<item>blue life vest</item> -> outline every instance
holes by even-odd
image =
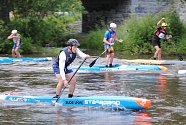
[[[59,53],[55,61],[59,66],[59,56],[62,51],[64,51],[66,56],[65,67],[65,68],[71,64],[75,59],[76,57],[76,53],[72,53],[72,58],[70,55],[68,51],[68,47],[66,47],[62,49]]]
[[[22,41],[20,35],[21,34],[16,35],[19,37],[20,41],[19,45],[22,45]],[[14,45],[15,44],[17,44],[17,38],[13,38]]]

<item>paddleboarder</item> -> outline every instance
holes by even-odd
[[[87,58],[91,57],[89,55],[82,52],[78,47],[80,46],[79,42],[75,39],[69,39],[67,42],[67,47],[63,48],[59,53],[57,57],[53,63],[53,70],[55,74],[58,81],[58,83],[56,89],[56,96],[53,97],[56,98],[60,98],[61,92],[61,90],[63,86],[65,87],[69,85],[69,90],[68,97],[71,98],[73,97],[73,95],[75,88],[76,83],[76,79],[77,78],[73,77],[73,71],[71,65],[71,63],[75,60],[76,56],[78,56],[82,58]],[[68,80],[71,80],[69,84],[68,81]]]
[[[157,29],[154,34],[152,38],[152,42],[153,46],[155,49],[156,50],[153,57],[150,59],[157,60],[155,59],[160,60],[162,59],[161,54],[161,41],[159,40],[164,39],[168,40],[172,38],[172,35],[168,35],[167,32],[167,28],[168,26],[166,22],[165,23],[165,18],[162,18],[162,19],[158,21],[157,25]]]
[[[112,66],[114,55],[114,47],[113,49],[114,43],[115,41],[119,42],[123,42],[123,40],[119,40],[116,36],[116,31],[117,25],[114,23],[110,23],[110,29],[105,32],[103,40],[104,45],[104,49],[107,50],[106,53],[106,67],[112,67],[113,65]]]
[[[16,58],[20,58],[21,56],[19,50],[20,49],[22,44],[20,34],[19,35],[17,30],[12,30],[11,35],[8,36],[8,39],[13,39],[14,44],[12,48],[12,57]]]

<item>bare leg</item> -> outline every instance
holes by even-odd
[[[161,57],[161,48],[159,48],[158,59],[159,60],[163,59]]]
[[[69,90],[69,94],[73,94],[75,90],[76,83],[76,79],[77,78],[73,77],[69,84],[70,84]],[[69,81],[70,79],[73,75],[73,73],[68,73],[70,74],[66,74],[66,76],[68,79]]]
[[[106,56],[106,64],[107,66],[110,58],[110,53],[107,53]]]
[[[19,48],[17,46],[15,50],[15,51],[17,58],[20,58],[21,56],[19,52]]]
[[[61,95],[61,90],[63,86],[63,81],[60,74],[56,74],[56,75],[58,82],[56,89],[56,95]]]
[[[113,62],[114,57],[114,53],[111,53],[110,56],[110,64],[114,63]]]
[[[14,49],[12,49],[12,57],[16,58],[16,54]]]
[[[156,51],[154,54],[154,58],[155,56],[157,58],[161,49],[160,50],[159,46],[157,46],[153,47],[157,50]]]

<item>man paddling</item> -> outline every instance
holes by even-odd
[[[13,39],[14,44],[12,50],[12,57],[17,58],[21,57],[20,52],[19,54],[19,49],[20,49],[22,44],[21,41],[20,34],[17,33],[17,30],[12,30],[11,35],[8,36],[8,39]]]
[[[67,43],[67,47],[63,48],[58,55],[56,59],[53,63],[53,70],[57,78],[58,82],[56,89],[56,96],[53,97],[56,98],[60,98],[61,92],[62,87],[64,86],[64,87],[68,86],[68,84],[70,85],[69,90],[68,97],[71,98],[73,97],[73,94],[75,89],[76,81],[75,77],[72,78],[73,74],[73,73],[72,69],[71,64],[77,56],[81,57],[82,58],[89,58],[90,56],[82,52],[78,47],[79,46],[80,46],[79,42],[75,39],[69,39]],[[71,79],[70,83],[68,83],[68,79],[69,80]]]
[[[157,29],[154,34],[152,38],[152,42],[153,46],[155,49],[156,50],[154,54],[154,57],[150,58],[155,60],[158,59],[156,60],[160,60],[162,59],[161,56],[161,44],[160,40],[163,39],[164,39],[168,40],[172,38],[172,35],[168,35],[167,32],[167,26],[168,26],[166,22],[165,23],[165,18],[162,18],[162,19],[158,21],[157,25]]]
[[[108,63],[109,63],[109,67],[113,67],[112,66],[114,55],[114,50],[113,46],[115,41],[119,42],[123,42],[123,40],[119,40],[116,36],[116,31],[117,25],[114,23],[110,23],[110,29],[106,31],[106,32],[103,39],[104,45],[105,50],[107,50],[106,53],[106,67],[108,67]],[[110,60],[110,64],[109,62]]]

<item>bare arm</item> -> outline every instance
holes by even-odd
[[[165,22],[165,18],[162,18],[162,19],[158,21],[157,26],[158,29],[160,27],[162,22]]]
[[[166,34],[165,39],[168,40],[172,39],[172,35],[167,35]]]
[[[9,35],[7,39],[11,39],[16,37],[15,34],[10,34],[12,35]]]
[[[115,39],[116,41],[121,43],[122,42],[124,41],[122,39],[118,39],[117,36]]]
[[[111,43],[105,38],[104,37],[103,42],[107,44],[112,45],[112,43]]]

